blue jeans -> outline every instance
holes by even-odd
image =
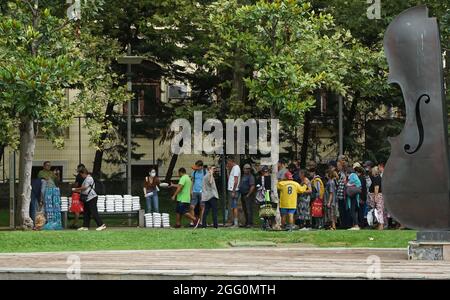
[[[154,191],[152,196],[146,197],[146,213],[154,212],[159,213],[159,202],[158,195],[156,191]]]

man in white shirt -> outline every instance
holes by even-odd
[[[236,164],[234,159],[230,158],[227,161],[227,168],[230,172],[228,180],[228,184],[227,188],[228,192],[228,197],[230,200],[230,206],[232,214],[233,220],[233,228],[238,228],[239,224],[238,223],[238,210],[239,188],[241,173],[240,167]]]

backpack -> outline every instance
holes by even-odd
[[[315,198],[317,198],[324,199],[325,189],[322,179],[321,180],[320,176],[315,176],[311,182],[311,186],[313,191],[314,197]],[[320,191],[317,191],[315,187],[317,183],[319,183],[320,189]]]
[[[196,173],[200,170],[195,170],[193,173],[193,174],[192,178],[193,176],[193,181],[192,183],[194,184],[196,179],[195,174],[196,176]],[[203,173],[203,176],[206,176],[207,172],[205,169],[202,169]]]

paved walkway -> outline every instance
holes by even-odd
[[[366,279],[379,270],[382,279],[450,279],[450,262],[440,262],[408,261],[406,249],[329,249],[307,248],[230,248],[211,250],[173,250],[127,251],[69,252],[17,254],[0,254],[0,279],[67,279],[67,269],[80,257],[81,279],[316,279],[325,278],[338,279],[342,278],[357,279]],[[376,265],[379,257],[380,265]]]

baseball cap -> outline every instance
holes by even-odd
[[[285,173],[285,179],[292,180],[293,180],[293,176],[291,172],[290,173],[289,171]]]
[[[267,166],[262,166],[261,171],[265,172],[269,171],[269,167]]]
[[[245,169],[251,169],[251,165],[250,164],[246,164],[242,167]]]
[[[192,166],[192,169],[195,170],[199,170],[203,168],[203,161],[201,160],[197,160],[199,161],[196,161],[195,165]]]

